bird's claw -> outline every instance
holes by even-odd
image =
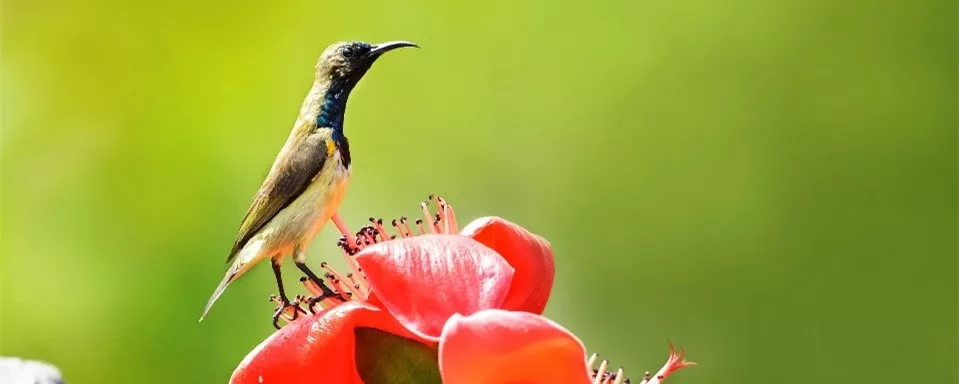
[[[328,299],[337,299],[340,301],[344,301],[340,294],[332,291],[328,291],[320,294],[321,295],[312,296],[306,299],[307,308],[308,308],[311,314],[315,314],[316,312],[314,308],[317,304],[319,304]]]
[[[314,308],[317,304],[330,297],[332,297],[324,294],[322,295],[316,296],[312,296],[307,299],[307,307],[309,310],[311,314],[315,314],[316,312]]]
[[[278,297],[274,295],[271,295],[270,300],[278,303],[278,305],[272,317],[272,323],[275,328],[279,330],[280,328],[279,321],[281,317],[289,321],[293,321],[297,319],[300,312],[306,313],[300,306],[302,299],[301,295],[297,295],[292,302],[288,299],[284,297]],[[288,313],[287,309],[291,309],[293,313]]]

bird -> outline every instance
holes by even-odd
[[[277,321],[280,314],[291,305],[284,289],[280,268],[285,257],[291,255],[295,265],[322,289],[324,297],[339,297],[306,266],[306,252],[313,239],[336,213],[346,193],[351,173],[351,159],[349,142],[344,133],[344,122],[347,100],[351,92],[377,59],[387,52],[406,47],[419,47],[414,43],[407,41],[392,41],[376,44],[371,44],[359,41],[333,43],[323,51],[316,64],[314,82],[304,101],[291,132],[242,220],[226,262],[232,262],[223,279],[207,302],[200,317],[200,322],[204,319],[213,305],[229,285],[260,261],[270,258],[279,291],[280,304],[273,316],[273,325],[278,328]]]

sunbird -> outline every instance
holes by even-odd
[[[226,262],[233,261],[224,278],[214,291],[200,317],[200,322],[228,286],[258,262],[270,257],[282,303],[273,316],[275,327],[279,315],[291,304],[285,293],[280,267],[284,257],[291,253],[296,266],[323,289],[323,296],[333,296],[333,292],[306,266],[306,251],[316,235],[335,214],[346,193],[351,171],[351,159],[348,141],[343,129],[347,100],[352,90],[377,59],[387,52],[404,47],[417,47],[415,43],[404,41],[393,41],[377,44],[358,42],[338,42],[326,48],[316,64],[315,79],[291,132],[243,219]]]

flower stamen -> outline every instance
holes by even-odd
[[[341,275],[326,262],[322,262],[320,267],[327,271],[326,276],[330,281],[333,286],[334,291],[336,292],[346,301],[350,300],[351,293],[344,289],[343,285],[346,281]]]
[[[338,212],[332,216],[332,220],[334,224],[337,228],[344,236],[344,240],[347,245],[351,248],[356,248],[356,243],[350,234],[348,228],[342,220]]]
[[[370,220],[382,240],[392,239],[392,236],[389,235],[386,230],[383,226],[383,218],[375,219],[371,216]]]
[[[684,356],[686,350],[682,349],[677,353],[671,342],[669,345],[670,355],[665,365],[654,375],[646,371],[640,384],[660,384],[673,373],[683,368],[696,365],[696,363],[685,361]],[[592,354],[587,361],[587,366],[590,371],[590,377],[593,381],[593,384],[626,384],[630,383],[630,379],[625,376],[623,368],[618,369],[615,373],[608,371],[608,360],[602,360],[598,368],[593,368],[598,360],[598,354]]]
[[[423,212],[424,216],[424,222],[433,222],[432,216],[429,211],[428,206],[428,200],[421,203],[421,208]],[[439,233],[438,229],[435,224],[431,224],[430,229],[433,234]],[[422,222],[418,221],[418,225]]]
[[[601,384],[607,380],[608,376],[608,372],[606,371],[608,366],[609,361],[604,359],[601,362],[598,369],[595,370],[593,384]]]
[[[598,356],[594,352],[587,361],[587,366],[590,370],[590,379],[593,380],[593,384],[630,384],[630,379],[624,375],[624,368],[619,368],[614,372],[608,371],[609,361],[607,360],[602,360],[598,368],[592,368],[596,363]]]
[[[369,296],[369,293],[365,286],[361,285],[360,281],[356,280],[354,273],[350,273],[346,275],[352,285],[351,290],[357,294],[361,300],[367,300]]]
[[[436,195],[429,195],[429,199],[433,201],[437,208],[436,222],[445,221],[445,213],[444,211],[445,207],[445,203],[442,202],[442,198]]]
[[[415,223],[419,234],[414,233],[406,216],[391,220],[391,224],[398,235],[392,235],[383,224],[383,218],[369,217],[370,225],[363,226],[354,235],[343,222],[338,213],[331,218],[341,235],[336,244],[340,249],[351,272],[343,276],[327,262],[320,263],[325,272],[324,276],[329,285],[329,289],[323,289],[320,283],[303,276],[300,281],[312,296],[308,298],[300,298],[291,302],[292,306],[283,311],[280,317],[288,323],[296,320],[295,311],[307,312],[300,305],[303,301],[309,311],[315,313],[315,306],[319,305],[320,309],[327,309],[349,300],[367,300],[371,293],[366,283],[366,276],[354,257],[357,253],[371,245],[399,238],[407,238],[425,234],[424,219],[417,219]],[[448,234],[458,232],[453,207],[440,196],[429,195],[428,199],[420,204],[425,219],[430,222],[430,233],[437,234],[441,233]],[[430,212],[430,201],[436,205],[436,214]],[[280,302],[279,298],[271,297],[271,301]]]
[[[446,222],[446,233],[452,234],[453,233],[458,233],[458,228],[453,207],[445,202],[441,197],[440,200],[443,203],[442,208],[445,212]]]

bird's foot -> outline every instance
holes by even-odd
[[[318,283],[310,278],[303,276],[300,281],[312,295],[304,299],[308,310],[314,315],[317,311],[316,306],[319,305],[319,310],[335,305],[335,303],[346,301],[342,294],[326,285],[322,280]],[[346,292],[346,298],[352,298],[351,292]]]
[[[340,303],[348,301],[343,299],[341,294],[333,292],[328,293],[322,293],[319,295],[308,297],[306,300],[307,307],[312,315],[316,313],[315,305],[316,307],[319,303],[321,310],[334,305],[333,303]],[[352,293],[346,292],[347,297],[352,297]]]
[[[276,329],[280,329],[279,321],[282,317],[288,323],[296,320],[301,312],[305,314],[305,312],[300,304],[303,300],[303,296],[297,295],[292,302],[285,297],[279,297],[275,295],[270,295],[270,301],[277,303],[277,306],[272,317],[272,324]]]

